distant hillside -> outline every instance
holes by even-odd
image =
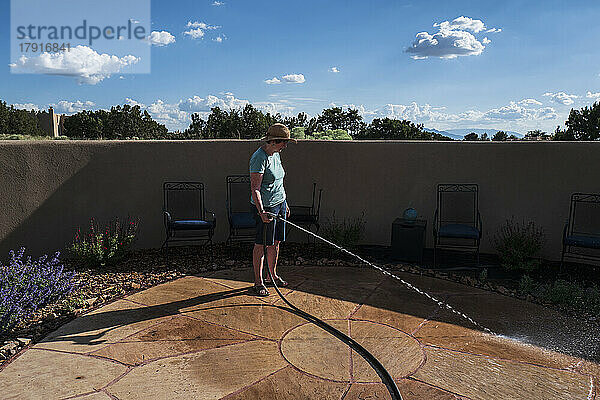
[[[483,133],[487,133],[488,137],[492,137],[500,130],[494,129],[482,129],[476,128],[454,129],[450,129],[443,131],[438,130],[429,128],[424,128],[424,131],[434,132],[451,138],[457,140],[463,140],[464,136],[472,132],[477,133],[480,137]],[[517,132],[511,131],[505,131],[509,136],[512,134],[521,139],[524,135]]]

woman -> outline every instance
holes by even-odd
[[[297,142],[290,138],[290,131],[285,125],[277,123],[269,127],[266,136],[262,139],[265,143],[251,156],[250,163],[251,195],[251,206],[256,220],[256,236],[253,251],[254,283],[253,292],[259,296],[268,296],[269,294],[262,276],[264,250],[263,246],[264,230],[266,229],[267,262],[272,276],[278,286],[284,287],[288,284],[278,275],[276,269],[280,242],[285,241],[285,222],[279,219],[275,219],[266,212],[281,216],[286,219],[289,214],[283,182],[285,174],[279,154],[287,145],[289,141]]]

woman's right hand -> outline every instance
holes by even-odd
[[[263,211],[260,215],[261,218],[264,223],[270,223],[273,219],[273,217],[269,214],[268,213]]]

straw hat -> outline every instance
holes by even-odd
[[[266,141],[275,140],[288,140],[297,143],[297,140],[290,137],[290,132],[288,128],[284,125],[280,123],[276,123],[269,127],[265,137],[260,140]]]

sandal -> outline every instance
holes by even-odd
[[[265,286],[263,285],[254,285],[250,290],[254,295],[262,297],[266,297],[269,296],[269,292]]]
[[[288,282],[285,281],[281,278],[276,276],[275,281],[278,287],[286,287],[288,286]],[[271,286],[273,286],[273,284],[271,280],[269,279],[265,279],[265,284]]]

